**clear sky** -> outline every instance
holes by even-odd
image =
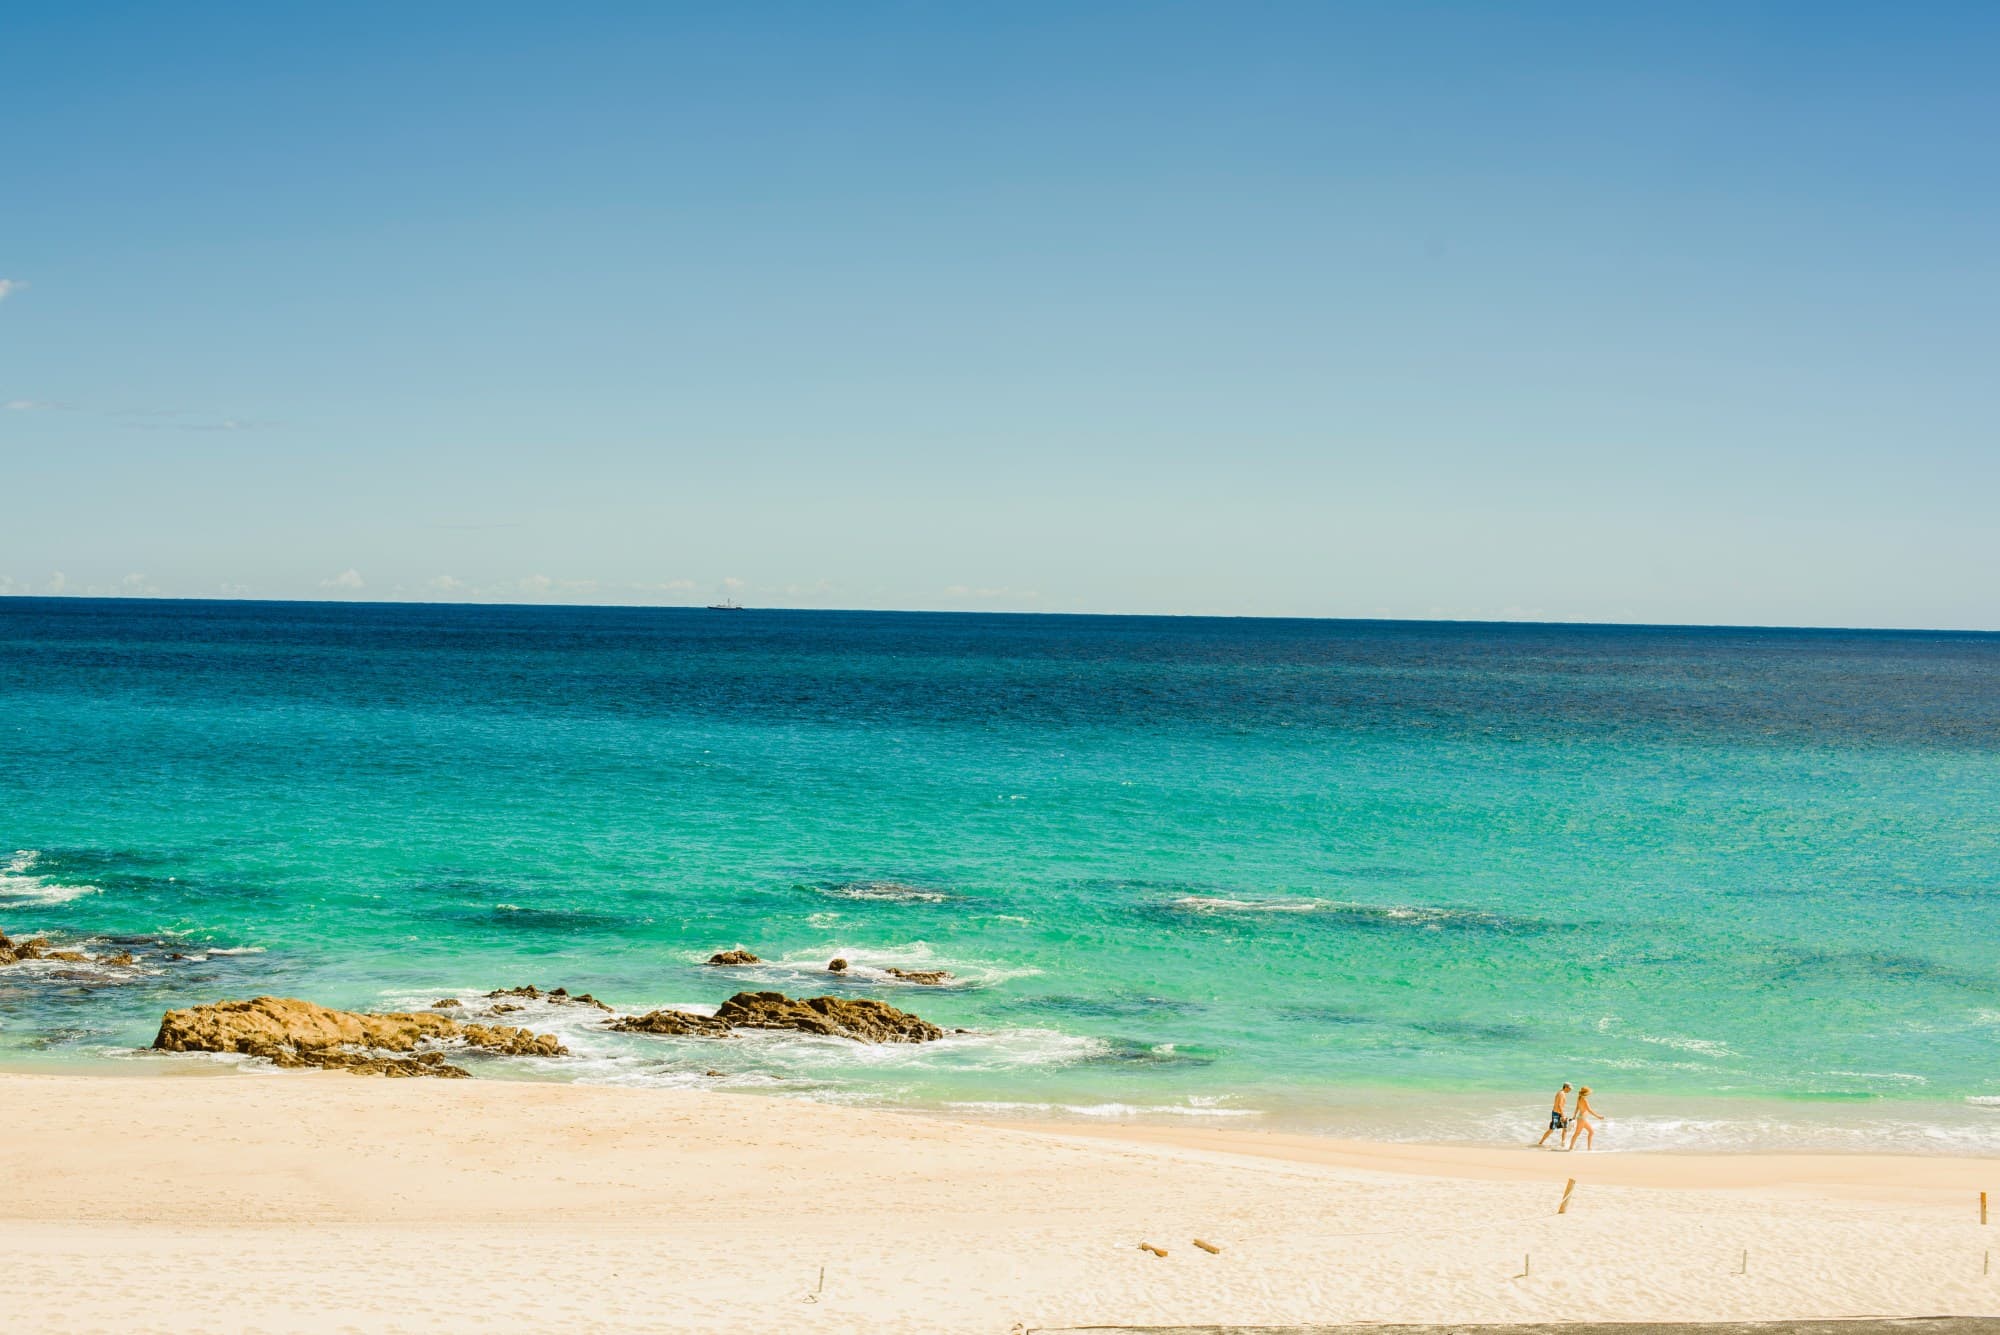
[[[37,0],[0,16],[0,591],[686,604],[730,592],[751,604],[2000,627],[2000,5],[1255,3],[108,5]]]

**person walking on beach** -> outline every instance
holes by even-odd
[[[1594,1128],[1590,1119],[1600,1117],[1589,1101],[1590,1087],[1585,1086],[1578,1089],[1572,1129],[1570,1133],[1567,1149],[1574,1151],[1579,1137],[1584,1138],[1586,1150],[1594,1149]]]
[[[1553,1104],[1548,1126],[1537,1143],[1536,1149],[1543,1147],[1551,1134],[1558,1134],[1558,1145],[1562,1146],[1562,1137],[1559,1133],[1565,1132],[1568,1124],[1566,1116],[1566,1098],[1571,1090],[1571,1085],[1566,1081],[1554,1097]]]

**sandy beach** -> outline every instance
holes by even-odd
[[[514,1082],[387,1081],[342,1075],[218,1071],[164,1077],[0,1075],[0,1243],[8,1259],[9,1331],[608,1329],[995,1332],[1116,1324],[1752,1319],[2000,1313],[2000,1276],[1983,1273],[1994,1230],[1979,1226],[1977,1191],[2000,1188],[2000,1160],[1874,1156],[1585,1154],[1359,1143],[1204,1128],[989,1125],[759,1097]],[[1555,1210],[1569,1176],[1579,1183],[1567,1214]]]

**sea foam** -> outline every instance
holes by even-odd
[[[922,940],[895,946],[856,946],[833,944],[808,951],[797,951],[753,965],[718,967],[716,974],[765,984],[782,989],[816,989],[862,984],[870,987],[908,989],[927,992],[989,988],[1019,978],[1036,976],[1042,971],[1031,966],[1002,964],[968,957],[942,955]],[[915,983],[887,972],[892,968],[913,971],[946,971],[954,976],[938,984]],[[847,960],[846,972],[831,972],[826,966],[835,958]],[[688,955],[690,961],[703,960],[705,956]]]
[[[32,873],[43,857],[38,850],[27,849],[16,851],[0,868],[0,902],[50,905],[68,902],[100,891],[98,887],[87,884],[63,884]]]

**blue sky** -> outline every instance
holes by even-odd
[[[114,6],[10,5],[0,95],[0,591],[474,600],[811,605],[2000,627],[2000,375],[2000,6],[1263,4]]]

